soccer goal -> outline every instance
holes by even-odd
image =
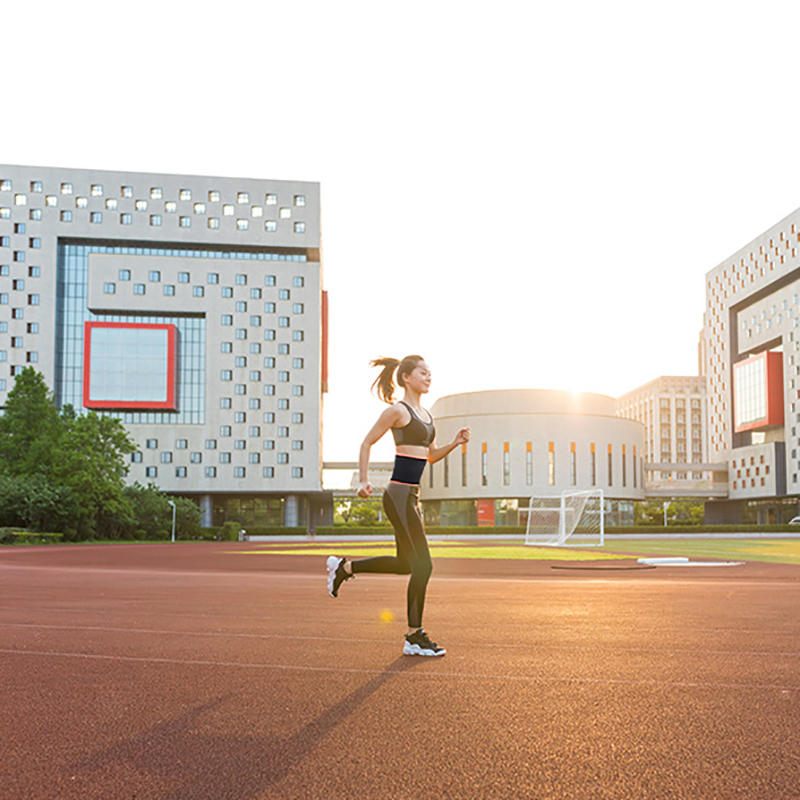
[[[527,509],[519,509],[527,514],[525,544],[539,546],[604,546],[604,499],[602,490],[571,491],[566,490],[559,495],[547,496],[533,496]]]

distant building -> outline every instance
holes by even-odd
[[[705,378],[698,376],[662,376],[618,398],[616,402],[616,413],[620,416],[641,422],[645,426],[644,455],[646,463],[664,465],[666,469],[653,469],[653,480],[667,480],[678,481],[710,479],[698,466],[708,460]]]
[[[421,491],[427,522],[441,525],[478,524],[518,525],[520,508],[526,507],[533,495],[557,495],[566,490],[602,489],[608,501],[608,525],[633,523],[633,501],[643,498],[643,424],[616,416],[614,398],[597,394],[531,389],[470,392],[438,398],[431,410],[435,420],[438,446],[451,441],[460,427],[471,427],[470,443],[453,450],[447,458],[426,468]]]
[[[89,409],[119,418],[139,447],[131,459],[129,481],[155,482],[164,491],[197,499],[205,526],[231,519],[248,524],[302,525],[311,514],[318,518],[321,493],[321,408],[326,379],[326,299],[321,274],[319,184],[304,182],[0,165],[0,406],[4,403],[16,374],[29,364],[42,372],[60,407],[70,403],[79,413]]]
[[[703,346],[708,395],[709,458],[728,462],[728,500],[707,503],[707,521],[738,520],[747,517],[759,522],[783,522],[797,513],[800,490],[800,230],[800,208],[707,272]]]

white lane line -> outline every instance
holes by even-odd
[[[294,640],[301,641],[356,642],[382,644],[386,642],[386,638],[362,638],[350,636],[342,637],[272,633],[267,634],[234,632],[174,630],[102,626],[58,625],[46,624],[6,622],[0,621],[0,626],[49,630],[103,632],[194,637],[233,638],[264,640]],[[686,649],[619,646],[611,642],[604,642],[606,648],[614,652],[672,654],[721,655],[800,658],[800,652],[770,651],[756,651],[736,649],[722,650],[699,649],[695,647]],[[539,641],[512,643],[460,640],[454,640],[448,639],[452,647],[468,648],[478,644],[480,648],[503,649],[520,649],[529,650],[539,648],[544,644],[548,646],[548,652],[560,650],[596,652],[599,645],[586,646],[578,644],[572,645],[568,642],[554,643]]]
[[[766,636],[800,637],[800,629],[780,630],[757,628],[738,628],[734,627],[712,628],[700,627],[689,622],[683,625],[651,627],[647,628],[637,624],[634,631],[638,634],[683,634],[690,633],[696,636],[727,634],[751,634]],[[239,622],[254,620],[265,623],[286,619],[286,613],[278,616],[192,612],[167,611],[157,608],[152,610],[142,609],[136,612],[140,617],[151,613],[161,617],[174,617],[180,619],[203,619],[222,620],[233,619]],[[536,626],[538,630],[546,633],[551,631],[560,632],[566,627],[580,632],[585,628],[590,628],[593,634],[617,631],[621,628],[620,624],[613,625],[599,619],[570,620],[567,625],[557,623],[548,619],[537,618],[525,623],[531,628]],[[107,608],[97,611],[67,607],[45,606],[37,609],[50,615],[54,613],[64,613],[73,616],[78,609],[82,615],[93,613],[107,619],[112,611]],[[331,618],[329,624],[333,626],[345,624],[350,627],[363,626],[375,627],[375,619],[349,619],[345,617]],[[475,626],[457,622],[447,622],[448,630],[466,627],[471,629]],[[24,623],[0,620],[0,625],[38,625],[44,623]],[[18,614],[19,607],[0,606],[0,613],[7,612]],[[74,626],[52,626],[57,627],[71,628]],[[130,614],[130,608],[122,609]],[[371,639],[361,641],[379,641]]]
[[[800,580],[774,580],[767,576],[762,579],[748,578],[738,579],[727,573],[715,579],[699,577],[695,578],[684,577],[685,572],[672,578],[633,577],[626,573],[626,578],[590,578],[579,571],[574,578],[553,577],[546,573],[527,576],[479,576],[435,575],[434,581],[474,583],[528,584],[537,582],[574,587],[578,579],[581,585],[599,586],[630,587],[640,591],[643,584],[654,586],[700,585],[718,588],[780,586],[791,587],[800,590]],[[285,580],[306,580],[318,582],[324,578],[323,572],[318,575],[301,572],[258,570],[229,571],[210,568],[206,570],[184,570],[120,568],[81,566],[25,565],[0,562],[0,570],[36,570],[43,571],[143,575],[153,578],[170,576],[203,577],[212,579],[216,576],[236,579],[242,581],[250,578],[262,581]],[[404,580],[403,576],[380,576],[384,579]],[[648,571],[649,576],[656,571]]]
[[[251,663],[151,657],[141,657],[55,651],[46,651],[2,648],[0,654],[31,656],[74,658],[141,663],[271,670],[378,675],[384,674],[413,677],[446,678],[493,681],[516,681],[543,684],[581,684],[716,689],[757,690],[776,690],[787,693],[799,691],[800,687],[777,684],[757,684],[669,681],[571,677],[547,678],[523,675],[467,673],[447,671],[426,672],[403,670],[394,670],[263,663]]]

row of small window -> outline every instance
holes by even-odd
[[[118,270],[118,282],[129,282],[133,279],[131,269],[123,268]],[[191,273],[183,271],[177,273],[177,284],[189,284],[191,280]],[[212,272],[206,274],[206,283],[212,285],[218,285],[220,281],[220,273]],[[160,270],[149,270],[148,275],[148,282],[161,282],[162,274]],[[246,286],[248,282],[248,275],[238,272],[234,277],[235,285]],[[264,282],[265,287],[275,287],[277,283],[277,275],[265,275]],[[305,287],[304,276],[292,276],[292,287],[301,288]],[[291,300],[291,289],[282,288],[279,292],[278,300]],[[258,288],[252,288],[250,294],[250,299],[262,299],[262,290]],[[232,296],[233,287],[221,287],[230,290],[231,294],[222,296]]]
[[[262,394],[265,396],[275,396],[276,392],[276,384],[262,384]],[[247,384],[237,383],[234,386],[234,395],[243,396],[248,394]],[[304,385],[298,384],[291,387],[291,396],[300,397],[304,396]],[[220,379],[225,382],[233,380],[233,375],[231,370],[222,370],[220,373]],[[250,378],[251,381],[260,382],[261,379],[259,371],[252,371]],[[255,373],[259,374],[257,378],[253,377]]]
[[[39,180],[33,180],[28,183],[30,193],[43,194],[43,182]],[[69,196],[74,194],[74,185],[70,182],[61,182],[59,189],[61,195]],[[121,185],[120,190],[120,197],[127,199],[134,198],[134,187],[129,185]],[[149,196],[151,200],[162,200],[164,195],[163,187],[150,187]],[[89,194],[94,197],[102,197],[105,193],[103,184],[91,184]],[[13,192],[13,183],[11,179],[3,178],[0,182],[0,192]],[[178,191],[179,201],[192,201],[192,191],[186,187]],[[209,190],[207,194],[208,202],[217,203],[221,201],[221,193],[217,190]],[[250,200],[250,192],[237,192],[236,197],[237,204],[248,204]],[[305,195],[296,193],[293,197],[293,205],[297,207],[304,207],[306,203]],[[266,193],[264,201],[266,205],[278,205],[278,195],[274,193]],[[25,205],[27,201],[26,195],[22,193],[16,193],[14,199],[16,205]]]
[[[243,478],[247,477],[247,471],[245,467],[239,466],[233,467],[233,478]],[[262,468],[262,478],[275,478],[275,468],[271,466],[266,466]],[[158,467],[152,466],[145,467],[145,477],[150,478],[158,478]],[[218,473],[217,468],[213,466],[206,466],[204,472],[205,478],[216,478]],[[188,469],[184,466],[179,466],[175,468],[175,477],[180,478],[188,478]],[[291,478],[303,478],[304,474],[303,467],[293,466],[291,469]]]
[[[173,463],[173,453],[170,451],[162,451],[160,458],[161,464],[168,464]],[[221,451],[218,455],[218,459],[219,463],[231,463],[232,452],[228,451]],[[198,451],[190,453],[190,463],[195,464],[199,464],[203,463],[203,453]],[[259,452],[249,452],[249,463],[254,464],[261,463],[261,456]],[[281,451],[277,454],[278,464],[284,464],[289,462],[289,453]],[[131,457],[132,463],[141,463],[143,459],[142,452],[134,452]],[[296,440],[292,442],[292,449],[296,451],[303,450],[303,444],[302,440]],[[234,449],[247,450],[245,440],[237,440],[237,444],[242,444]],[[274,440],[266,440],[270,442],[270,446],[266,446],[262,449],[270,451],[275,449],[274,444]]]
[[[26,353],[26,364],[34,364],[39,362],[39,355],[37,351],[31,351]],[[11,376],[15,376],[21,373],[25,368],[25,366],[21,364],[18,364],[10,366],[10,372]],[[7,361],[7,351],[0,351],[0,363],[3,363]]]
[[[233,381],[233,370],[224,369],[220,371],[220,381],[229,382]],[[249,382],[261,382],[262,378],[262,372],[259,370],[250,370],[248,377]],[[280,370],[278,373],[278,382],[290,382],[290,371]],[[274,357],[266,357],[265,362],[269,360],[274,367]]]
[[[229,411],[232,407],[232,397],[221,397],[219,403],[221,409]],[[247,417],[246,412],[240,411],[234,412],[234,422],[242,424],[247,422]],[[304,421],[304,412],[292,412],[292,424],[302,424]],[[258,398],[251,398],[249,401],[249,410],[260,410],[262,401]],[[275,424],[275,416],[274,412],[268,411],[264,413],[262,418],[265,423],[271,424]],[[283,410],[288,410],[289,398],[280,398],[278,402],[278,407]]]
[[[623,487],[627,487],[628,473],[628,460],[632,467],[633,488],[637,488],[637,454],[634,446],[632,457],[623,443],[621,447],[621,482]],[[556,486],[556,450],[555,443],[551,441],[548,445],[547,456],[547,483],[552,486]],[[502,485],[511,486],[511,455],[509,442],[504,442],[502,456]],[[576,442],[570,442],[569,453],[569,477],[571,486],[578,486],[578,459]],[[532,443],[526,441],[525,456],[525,481],[527,485],[534,485],[534,455]],[[482,486],[489,486],[489,465],[488,444],[484,441],[481,445],[480,477]],[[598,461],[595,444],[590,442],[589,451],[589,469],[591,485],[596,487],[598,479]],[[606,474],[608,486],[614,486],[614,468],[613,445],[607,444]],[[467,444],[461,444],[461,485],[467,487]],[[449,457],[442,459],[444,487],[449,487]],[[429,484],[432,489],[434,485],[434,468],[432,463],[429,473]],[[643,470],[643,459],[640,455],[638,462],[639,481]]]
[[[278,232],[278,220],[269,219],[264,221],[264,231],[269,232]],[[59,221],[70,224],[73,220],[73,212],[69,210],[60,210],[59,215]],[[103,224],[103,212],[93,211],[89,215],[89,223],[94,224]],[[119,218],[120,225],[133,225],[133,215],[129,213],[120,213]],[[162,226],[164,220],[160,214],[152,214],[149,220],[150,225],[154,227]],[[191,217],[185,216],[178,216],[178,225],[182,228],[192,228]],[[206,224],[209,229],[215,230],[220,228],[220,219],[216,217],[209,217]],[[306,229],[305,222],[295,221],[292,226],[295,234],[304,234]],[[249,229],[249,219],[236,219],[236,230],[245,231]]]
[[[28,277],[35,278],[41,277],[41,267],[37,265],[29,265],[28,270]],[[6,264],[0,264],[0,277],[9,277],[11,273],[10,265]],[[21,290],[24,289],[24,281],[21,289],[17,284],[20,279],[16,279],[13,288]]]
[[[31,351],[26,353],[26,363],[38,363],[39,359],[38,351]],[[4,350],[0,350],[0,362],[6,362],[8,359],[8,351]],[[22,346],[14,343],[21,340],[21,337],[12,337],[12,347]]]
[[[225,354],[230,354],[233,350],[233,342],[223,340],[220,344],[220,351]],[[234,366],[238,368],[246,368],[248,364],[247,356],[236,356],[234,362]],[[263,367],[270,369],[276,367],[276,361],[274,356],[265,356],[263,360]],[[250,354],[259,355],[262,351],[262,343],[254,342],[249,344],[249,350]],[[304,369],[304,357],[294,357],[292,361],[293,368],[298,369]],[[289,355],[289,345],[285,343],[278,344],[278,355]]]
[[[204,450],[216,450],[218,446],[218,440],[213,438],[204,440]],[[228,438],[232,436],[232,427],[228,425],[221,425],[219,434],[221,438]],[[145,441],[145,449],[159,449],[158,438],[150,438]],[[288,438],[290,434],[288,426],[278,426],[277,438]],[[183,450],[188,449],[188,439],[177,439],[174,446],[176,450]],[[262,444],[262,450],[275,450],[275,439],[265,439]],[[260,426],[250,426],[247,433],[252,437],[257,437],[261,435]],[[246,439],[236,439],[234,449],[247,449]],[[292,450],[304,450],[303,440],[292,440]],[[136,463],[142,460],[142,452],[135,452],[131,460]],[[200,453],[192,453],[192,463],[200,463]],[[162,462],[165,456],[169,454],[169,461],[164,463],[172,462],[170,451],[162,451]],[[270,422],[274,422],[274,412],[268,412],[271,416]],[[300,414],[300,422],[302,422],[302,414]],[[197,462],[193,461],[197,455]]]
[[[30,322],[26,324],[26,329],[28,334],[39,334],[39,322]],[[9,323],[6,321],[0,321],[0,334],[4,333],[8,333],[8,327]],[[13,337],[11,342],[18,342],[18,344],[12,344],[12,346],[19,347],[23,347],[23,341],[22,337]]]
[[[37,292],[32,294],[28,294],[27,299],[27,305],[38,306],[40,303],[40,296]],[[9,293],[0,293],[0,305],[5,305],[9,304]],[[23,318],[23,308],[15,308],[12,316],[19,319]],[[19,311],[19,314],[15,313]]]
[[[41,249],[42,245],[42,241],[40,237],[28,237],[28,247],[32,249]],[[8,235],[0,236],[0,246],[5,247],[11,247],[11,237]],[[25,223],[16,223],[14,226],[14,233],[19,234],[25,234]]]
[[[234,367],[239,368],[247,368],[248,364],[248,356],[236,356],[234,360]],[[265,356],[263,359],[263,366],[268,369],[273,369],[276,365],[276,358],[273,356]],[[304,357],[293,357],[291,366],[295,369],[304,369]],[[233,343],[225,341],[221,343],[221,352],[227,354],[232,352],[233,347]],[[250,354],[260,354],[262,347],[260,343],[250,343]],[[288,371],[284,374],[288,375]],[[280,377],[279,380],[284,380]]]
[[[732,489],[736,490],[737,488],[741,490],[747,489],[747,479],[742,479],[741,482],[734,480],[732,484]],[[750,486],[751,488],[756,486],[756,479],[751,477],[750,482]],[[765,478],[761,476],[760,481],[760,486],[765,486]]]

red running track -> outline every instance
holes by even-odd
[[[442,660],[401,657],[405,579],[362,575],[333,600],[324,591],[323,558],[235,554],[251,544],[181,543],[0,548],[0,796],[3,800],[149,798],[168,800],[290,798],[800,798],[800,567],[754,564],[728,569],[661,569],[639,572],[555,572],[546,562],[435,560],[425,626],[449,651]],[[392,609],[398,621],[380,622],[383,609]]]

